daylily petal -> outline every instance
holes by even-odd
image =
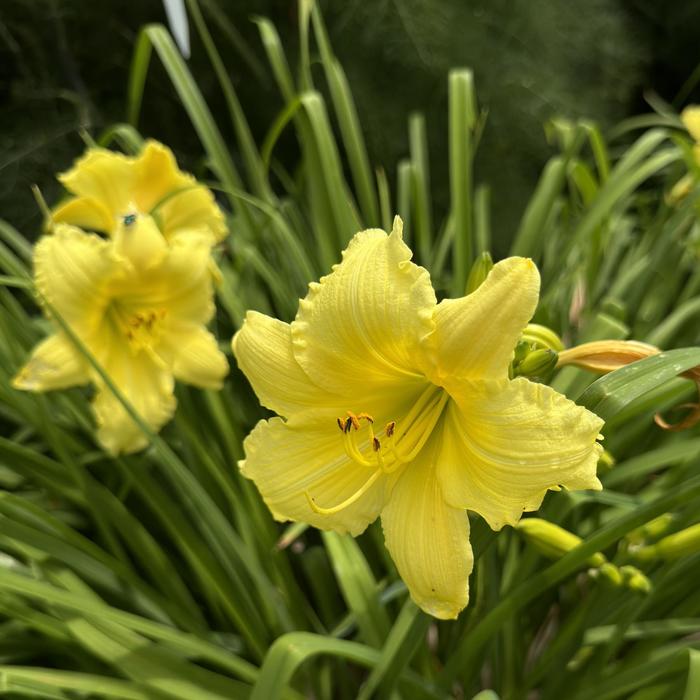
[[[420,339],[432,330],[432,314],[436,300],[427,271],[410,262],[411,250],[402,242],[401,223],[397,217],[391,236],[376,228],[357,233],[343,254],[343,260],[318,284],[312,283],[306,299],[301,301],[296,319],[291,325],[294,355],[305,372],[316,384],[336,393],[382,390],[400,383],[404,385],[422,381],[416,359]]]
[[[159,362],[150,357],[146,352],[141,352],[136,356],[122,343],[115,342],[110,346],[101,348],[106,352],[97,358],[116,385],[146,424],[156,433],[171,418],[175,411],[174,382],[172,373]],[[93,403],[98,426],[97,436],[100,443],[108,452],[114,454],[135,452],[144,448],[148,443],[148,439],[109,388],[104,385],[97,379],[98,391]]]
[[[107,300],[107,287],[118,270],[116,261],[111,249],[111,243],[93,234],[87,234],[76,228],[65,224],[59,224],[52,235],[45,236],[35,245],[34,254],[35,282],[38,290],[70,325],[78,324],[87,329],[99,322]]]
[[[153,268],[161,262],[168,251],[168,247],[164,237],[156,225],[152,217],[139,215],[134,218],[133,222],[128,223],[122,222],[118,224],[114,233],[114,249],[117,254],[125,258],[133,265],[136,270],[145,271]]]
[[[116,217],[127,213],[133,189],[134,171],[132,161],[122,154],[99,148],[90,149],[84,157],[77,161],[72,169],[57,176],[61,183],[73,194],[96,201]]]
[[[331,403],[342,404],[342,400],[338,396],[316,386],[309,378],[295,359],[293,351],[290,325],[255,311],[248,311],[243,325],[233,338],[232,347],[239,366],[252,386],[261,403],[282,416],[289,416],[296,412],[319,406],[327,406]]]
[[[140,154],[133,162],[134,170],[134,200],[140,212],[147,213],[162,199],[172,191],[187,184],[186,179],[178,168],[175,158],[171,150],[162,144],[149,140],[144,146]]]
[[[201,388],[221,390],[223,381],[229,370],[228,362],[225,355],[220,351],[215,337],[201,326],[192,325],[187,329],[183,327],[175,334],[171,334],[169,340],[171,348],[172,362],[171,366],[176,379]]]
[[[385,503],[386,476],[380,475],[365,493],[353,503],[332,515],[316,513],[310,506],[308,498],[312,498],[317,505],[324,508],[332,508],[350,498],[365,486],[374,473],[372,468],[353,463],[343,450],[342,434],[338,429],[331,414],[297,414],[286,422],[279,418],[259,422],[244,442],[246,458],[240,465],[243,475],[253,480],[274,517],[279,520],[303,521],[321,529],[331,529],[341,533],[349,532],[355,537],[375,520]]]
[[[155,209],[154,216],[159,220],[161,228],[165,237],[171,240],[176,236],[189,231],[207,232],[211,237],[212,244],[225,238],[228,232],[223,213],[216,203],[211,191],[202,185],[197,185],[193,178],[190,183],[173,192],[163,203]]]
[[[539,291],[539,272],[531,260],[511,256],[495,265],[482,285],[472,293],[462,298],[442,300],[434,312],[435,331],[425,340],[424,348],[435,364],[426,370],[430,379],[441,386],[447,378],[457,376],[475,378],[500,378],[505,376],[519,337],[536,309]]]
[[[195,235],[177,239],[168,245],[167,253],[159,265],[149,270],[114,281],[111,287],[113,296],[118,297],[121,303],[132,308],[144,308],[166,311],[168,319],[205,325],[212,319],[215,309],[212,297],[212,278],[210,266],[210,247],[207,235]]]
[[[12,381],[12,386],[17,389],[29,391],[44,391],[64,388],[88,383],[90,379],[87,363],[77,350],[63,334],[55,334],[46,338],[35,347],[29,360]]]
[[[114,215],[97,200],[87,197],[75,197],[68,200],[56,207],[51,214],[51,219],[54,224],[61,223],[67,223],[91,231],[111,232],[117,221]]]
[[[442,451],[438,463],[438,476],[446,499],[453,506],[475,511],[484,517],[493,529],[517,523],[523,512],[538,508],[547,490],[562,487],[574,489],[602,489],[596,474],[597,461],[603,448],[595,441],[604,422],[600,418],[547,386],[518,378],[512,381],[456,382],[449,388],[452,397],[445,420]]]
[[[681,119],[684,125],[692,137],[696,141],[700,141],[700,106],[692,105],[684,109],[681,114]]]
[[[464,509],[451,507],[445,500],[436,474],[436,459],[439,453],[439,440],[433,438],[414,463],[407,466],[392,491],[390,500],[381,515],[386,545],[415,603],[429,614],[441,619],[455,619],[468,602],[468,579],[473,566],[473,556],[469,540],[469,521]]]
[[[179,170],[175,158],[169,148],[150,140],[135,163],[136,175],[134,198],[140,210],[144,213],[150,213],[155,208],[164,236],[169,238],[181,230],[207,230],[216,242],[226,236],[227,230],[223,215],[210,190],[196,181],[194,177]]]

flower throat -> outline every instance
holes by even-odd
[[[337,424],[341,431],[344,448],[347,455],[354,463],[374,470],[362,486],[347,499],[332,507],[320,507],[309,493],[305,492],[308,503],[314,512],[324,515],[332,515],[350,506],[366,493],[382,475],[392,474],[416,458],[428,440],[440,418],[449,396],[441,387],[430,384],[423,392],[400,424],[393,420],[388,422],[381,432],[375,433],[373,417],[367,413],[355,413],[348,411],[345,418],[337,418]],[[366,426],[366,439],[362,440],[360,436],[364,426]]]

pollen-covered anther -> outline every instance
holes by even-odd
[[[388,422],[385,427],[385,433],[388,438],[391,438],[394,434],[396,426],[396,421],[391,420],[393,421]]]
[[[349,419],[353,428],[357,431],[360,429],[360,420],[357,415],[350,411],[347,411],[348,421]]]

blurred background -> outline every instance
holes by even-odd
[[[473,67],[480,104],[489,112],[476,163],[476,180],[492,186],[494,252],[504,251],[550,150],[543,125],[552,117],[589,118],[608,128],[628,116],[650,110],[646,101],[664,100],[677,108],[699,99],[700,2],[637,0],[530,0],[521,3],[502,0],[374,0],[328,0],[320,2],[335,52],[345,68],[364,128],[372,164],[384,167],[393,186],[397,161],[408,152],[407,117],[414,110],[426,114],[436,210],[447,206],[448,172],[446,158],[447,70],[456,65]],[[61,194],[53,174],[66,168],[82,150],[81,128],[96,136],[110,124],[124,120],[129,66],[139,28],[147,22],[167,22],[161,0],[4,0],[0,6],[0,215],[33,239],[38,232],[41,217],[29,187],[36,182],[50,203]],[[256,140],[260,143],[283,107],[250,17],[264,14],[276,24],[289,55],[294,57],[298,41],[296,3],[289,0],[202,0],[201,4],[236,87]],[[142,133],[169,144],[187,169],[200,169],[201,149],[161,64],[152,61],[139,128]],[[189,64],[225,135],[232,140],[221,92],[194,31]],[[290,129],[274,152],[293,171],[297,146]],[[319,66],[318,85],[324,84]]]

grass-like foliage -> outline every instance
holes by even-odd
[[[570,698],[574,700],[695,698],[700,696],[700,537],[691,530],[679,544],[662,539],[696,524],[700,507],[700,432],[664,430],[653,421],[659,413],[671,424],[683,419],[682,404],[697,400],[695,383],[679,375],[700,365],[700,281],[697,187],[670,198],[673,185],[687,173],[697,176],[691,140],[672,111],[632,119],[605,135],[591,122],[551,121],[547,128],[553,152],[520,219],[510,253],[533,258],[542,273],[541,301],[534,321],[555,330],[569,347],[596,340],[638,339],[669,351],[604,376],[567,366],[553,374],[552,386],[605,418],[605,455],[598,468],[604,491],[550,493],[537,516],[576,534],[561,551],[538,547],[535,535],[508,527],[494,534],[479,517],[471,518],[475,562],[469,606],[455,622],[435,621],[412,604],[384,547],[378,522],[357,539],[274,522],[253,485],[237,472],[244,435],[264,414],[231,355],[229,341],[250,308],[290,321],[309,282],[328,272],[353,234],[369,226],[390,230],[394,213],[400,214],[416,261],[429,270],[439,297],[464,295],[473,262],[491,248],[490,212],[511,205],[479,182],[472,166],[486,120],[470,70],[456,68],[444,77],[448,84],[449,209],[434,209],[425,120],[419,113],[407,118],[408,156],[395,174],[372,168],[347,77],[333,52],[319,11],[300,2],[300,63],[292,68],[273,23],[258,17],[257,26],[280,97],[280,111],[262,145],[254,141],[242,106],[196,1],[188,0],[190,30],[198,33],[225,101],[236,143],[227,143],[168,30],[155,24],[142,29],[129,75],[128,120],[95,137],[97,142],[136,155],[144,141],[138,129],[140,107],[149,100],[149,64],[162,63],[183,110],[165,117],[195,131],[201,143],[211,185],[227,210],[230,235],[215,253],[221,273],[214,330],[233,370],[220,393],[179,386],[177,417],[157,436],[142,423],[150,447],[135,455],[110,457],[97,447],[86,390],[29,394],[12,389],[9,382],[46,331],[31,282],[31,247],[21,233],[0,222],[0,422],[0,692],[11,697],[156,699],[391,698]],[[289,172],[274,158],[277,140],[293,131],[299,146],[298,164]]]

